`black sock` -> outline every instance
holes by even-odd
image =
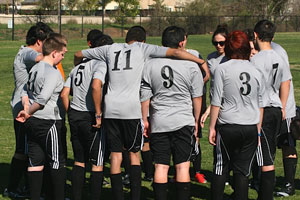
[[[31,171],[29,172],[28,173],[28,177],[30,193],[30,199],[33,200],[40,200],[40,195],[42,187],[43,177],[43,171]]]
[[[117,174],[111,174],[111,184],[112,194],[113,198],[111,199],[118,200],[122,200],[124,199],[123,190],[122,178],[121,173]]]
[[[299,159],[295,158],[285,158],[283,159],[284,173],[286,182],[290,183],[292,186],[293,188],[294,186],[294,182],[296,170],[297,164],[297,160]]]
[[[211,194],[211,199],[214,200],[219,200],[223,198],[224,190],[225,186],[225,182],[227,177],[228,172],[223,172],[223,175],[219,175],[213,174],[211,185],[211,190],[210,188]]]
[[[196,173],[200,173],[201,171],[201,165],[202,155],[200,145],[198,146],[199,150],[199,154],[198,154],[193,162],[193,168],[195,172]]]
[[[90,182],[91,184],[91,199],[94,200],[99,200],[100,198],[102,188],[103,178],[103,171],[92,171],[91,174]]]
[[[190,198],[190,182],[176,182],[177,198],[179,200],[189,200]]]
[[[236,173],[233,175],[234,181],[234,189],[235,187],[234,194],[234,199],[243,200],[247,200],[248,198],[248,177],[245,176],[240,173]]]
[[[259,188],[258,199],[261,200],[273,200],[273,193],[275,182],[275,170],[270,171],[262,172],[261,171],[260,189]]]
[[[252,171],[253,183],[258,184],[259,186],[261,173],[261,168],[262,167],[258,166],[257,160],[255,158],[252,166]]]
[[[153,187],[155,198],[155,200],[167,200],[168,188],[168,183],[156,183],[154,181],[152,185]]]
[[[131,193],[130,191],[131,196],[131,200],[140,200],[141,194],[141,166],[139,165],[131,165],[130,168],[130,185]]]
[[[130,161],[129,152],[124,150],[122,153],[122,166],[124,167],[125,173],[125,174],[129,174],[130,172]]]
[[[65,186],[66,168],[64,167],[57,169],[51,169],[51,175],[53,190],[53,196],[55,200],[64,200],[64,195],[65,189],[64,191]]]
[[[81,200],[83,187],[85,180],[85,168],[75,165],[74,164],[72,171],[72,177],[71,182],[72,180],[72,194],[73,200]]]
[[[9,181],[8,188],[9,191],[16,191],[16,190],[18,187],[24,173],[25,172],[27,171],[27,159],[25,160],[21,160],[14,157],[13,157],[11,162],[10,169]]]
[[[153,177],[154,175],[154,168],[152,156],[152,152],[150,150],[148,151],[143,151],[141,152],[144,168],[145,173],[145,177]]]

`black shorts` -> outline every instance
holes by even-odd
[[[15,120],[14,121],[15,139],[16,140],[15,153],[22,154],[27,154],[28,152],[27,134],[28,131],[24,125],[24,123],[19,122]]]
[[[105,150],[105,136],[101,128],[97,129],[91,126],[95,124],[95,113],[89,112],[77,111],[71,108],[68,113],[69,122],[71,134],[71,139],[74,155],[74,160],[78,162],[85,163],[89,161],[93,164],[97,166],[103,166],[103,162]]]
[[[39,119],[34,117],[30,117],[25,123],[25,126],[28,130],[28,147],[29,167],[42,166],[47,164],[53,169],[58,169],[65,166],[65,157],[63,151],[63,147],[61,139],[61,134],[60,134],[62,122],[61,120],[51,120]]]
[[[282,121],[282,113],[280,108],[274,107],[266,107],[268,108],[264,108],[263,123],[262,122],[261,137],[261,145],[258,149],[257,154],[257,159],[259,166],[267,166],[274,165],[275,154],[276,152],[277,138],[279,134]]]
[[[140,151],[143,145],[143,125],[141,119],[104,119],[104,130],[106,134],[108,150],[111,152],[123,152],[123,150],[126,150],[130,152],[136,152]]]
[[[150,139],[150,148],[153,155],[153,159],[156,164],[170,165],[170,158],[172,153],[174,166],[175,165],[185,162],[192,161],[195,156],[198,152],[198,146],[196,143],[196,138],[194,134],[194,126],[185,126],[178,130],[170,132],[156,133],[152,133]]]
[[[290,127],[292,119],[290,118],[286,118],[286,119],[282,121],[281,127],[280,130],[280,134],[277,138],[277,144],[278,148],[281,148],[282,146],[295,147],[296,147],[296,141],[293,137],[291,133]]]
[[[249,176],[250,174],[252,162],[254,158],[257,147],[258,141],[258,134],[256,125],[243,125],[226,124],[217,127],[216,145],[214,149],[214,174],[218,175],[222,175],[227,174],[227,170],[230,165],[234,173],[239,172],[245,176]]]

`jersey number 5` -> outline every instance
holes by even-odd
[[[77,86],[80,86],[82,82],[83,76],[83,71],[85,67],[84,65],[80,65],[78,68],[78,69],[75,76],[76,78],[75,79],[75,83],[73,83]]]
[[[173,84],[173,77],[174,79],[173,71],[171,67],[166,65],[167,66],[163,66],[161,70],[161,74],[162,78],[166,80],[167,81],[163,81],[163,86],[166,88],[170,88]]]
[[[250,77],[249,73],[245,72],[242,72],[239,77],[242,82],[243,86],[243,87],[240,88],[240,93],[245,96],[249,94],[250,94],[251,90],[251,85],[249,84],[250,78]]]

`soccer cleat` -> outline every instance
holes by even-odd
[[[206,181],[204,174],[198,173],[196,173],[195,178],[197,182],[202,183],[207,183],[207,179]]]
[[[3,193],[3,197],[8,197],[14,199],[23,199],[27,196],[25,196],[21,194],[16,191],[17,192],[10,191],[6,188],[5,188]]]
[[[276,192],[276,196],[279,197],[286,197],[291,196],[295,194],[295,188],[290,184],[292,183],[286,183],[284,187],[280,189],[282,190],[278,191],[280,192]]]
[[[124,178],[123,176],[123,182],[122,180],[123,185],[128,186],[130,185],[130,175],[129,174],[125,174]]]
[[[152,176],[146,177],[148,176],[144,176],[144,181],[149,181],[149,182],[153,181],[153,177]]]

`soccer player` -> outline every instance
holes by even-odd
[[[64,53],[66,52],[65,39],[62,35],[58,34],[57,35],[48,37],[43,44],[42,52],[43,52],[43,59],[30,70],[27,85],[24,86],[24,92],[22,96],[22,101],[24,108],[18,115],[16,119],[21,122],[25,122],[25,126],[28,130],[28,155],[29,159],[28,174],[31,200],[39,200],[40,196],[43,179],[43,173],[44,165],[50,166],[51,182],[53,189],[53,199],[58,200],[64,200],[65,172],[65,160],[60,132],[62,123],[58,105],[57,102],[64,83],[61,75],[56,66],[64,57]]]
[[[150,147],[153,154],[155,165],[155,170],[153,186],[155,195],[155,199],[167,199],[168,175],[171,153],[176,170],[176,181],[177,199],[184,200],[190,198],[190,179],[189,170],[192,153],[195,149],[196,142],[197,128],[200,114],[204,83],[203,82],[202,74],[197,64],[189,61],[165,58],[156,58],[148,61],[145,65],[142,82],[141,90],[142,112],[145,127],[144,134],[146,134],[148,126],[148,112],[150,107],[151,134],[150,143]],[[164,30],[162,37],[162,44],[166,47],[184,49],[185,29],[174,26],[170,26]]]
[[[27,155],[27,151],[26,130],[23,124],[15,120],[18,114],[23,108],[21,100],[21,92],[25,83],[27,83],[28,79],[28,73],[33,66],[42,59],[42,47],[43,43],[47,36],[52,31],[45,23],[39,23],[31,27],[28,31],[26,37],[26,46],[22,46],[16,56],[14,61],[14,65],[13,70],[14,74],[15,88],[12,97],[11,102],[12,110],[14,121],[14,128],[15,132],[16,146],[15,153],[12,159],[10,168],[9,183],[7,187],[4,192],[4,196],[8,196],[12,198],[22,197],[17,191],[18,186],[24,173],[26,172],[28,160]]]
[[[61,95],[65,109],[68,113],[68,117],[71,131],[71,139],[74,155],[74,165],[72,171],[72,199],[79,200],[82,198],[82,191],[85,179],[85,165],[89,160],[92,164],[91,179],[91,199],[95,200],[99,200],[100,197],[103,179],[103,159],[105,147],[105,139],[104,135],[100,129],[102,112],[100,108],[102,96],[102,87],[105,81],[107,66],[104,61],[85,59],[85,60],[72,69],[62,91]],[[92,30],[88,35],[88,45],[92,48],[100,46],[101,38],[104,35]],[[71,93],[73,97],[70,103],[69,101],[69,96]]]
[[[282,123],[281,127],[280,134],[277,140],[278,142],[278,147],[282,149],[282,155],[284,171],[285,180],[285,184],[281,190],[282,191],[276,192],[277,196],[290,196],[295,194],[295,186],[294,182],[296,170],[297,162],[296,140],[293,137],[291,133],[291,127],[290,129],[292,119],[296,116],[296,106],[294,94],[294,90],[292,78],[289,80],[290,84],[290,88],[288,97],[285,109],[285,118]],[[288,68],[286,70],[290,71],[289,64],[288,56],[286,51],[278,44],[274,42],[271,42],[271,46],[274,51],[282,58]]]
[[[126,36],[126,43],[116,43],[97,48],[79,51],[75,55],[74,60],[75,64],[80,61],[84,57],[92,59],[98,59],[108,62],[108,68],[107,72],[109,77],[108,84],[108,90],[104,102],[105,107],[103,111],[104,121],[104,125],[107,136],[107,142],[108,148],[111,152],[111,181],[113,197],[116,200],[123,199],[122,179],[120,166],[122,161],[122,151],[125,149],[130,152],[131,169],[130,170],[130,178],[131,200],[140,199],[141,185],[141,173],[139,152],[142,146],[142,138],[141,107],[139,94],[142,72],[144,66],[145,60],[153,56],[159,57],[174,56],[184,59],[189,59],[204,65],[202,67],[207,69],[206,62],[182,50],[160,47],[155,45],[145,44],[146,34],[144,28],[137,26],[130,28]],[[207,78],[210,77],[208,73]]]
[[[276,26],[271,22],[267,20],[261,20],[254,26],[255,40],[259,47],[259,52],[251,58],[251,62],[260,70],[266,83],[267,104],[264,108],[264,113],[260,141],[261,139],[261,151],[258,151],[259,158],[258,163],[262,168],[258,198],[259,200],[273,200],[273,193],[275,182],[275,171],[274,162],[276,150],[277,137],[279,133],[282,119],[285,119],[285,110],[290,88],[290,81],[292,77],[289,69],[287,65],[277,53],[272,49],[271,44],[276,28]]]
[[[214,165],[213,176],[211,186],[211,199],[216,200],[223,199],[224,187],[230,165],[233,171],[234,187],[234,199],[241,200],[248,200],[248,179],[252,162],[254,158],[258,142],[258,133],[260,129],[264,103],[263,99],[264,89],[264,85],[261,73],[256,69],[254,65],[249,62],[250,52],[250,45],[246,34],[241,31],[233,31],[227,36],[225,44],[225,55],[230,60],[221,64],[215,69],[214,78],[214,86],[211,104],[211,113],[209,129],[209,143],[214,145]]]

